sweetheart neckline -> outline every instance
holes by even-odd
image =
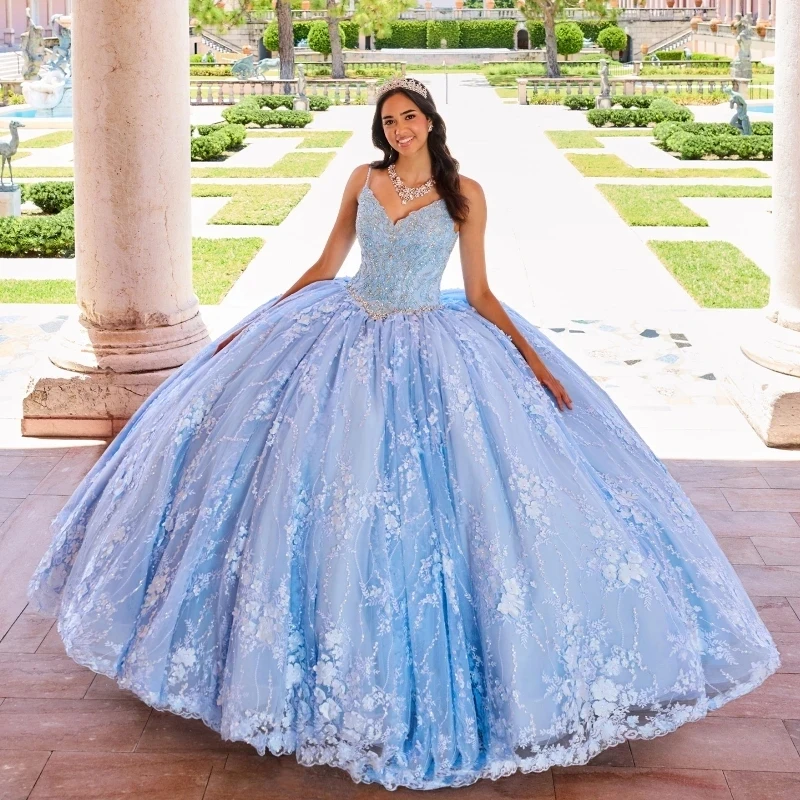
[[[403,221],[408,219],[413,215],[429,208],[441,202],[444,202],[444,198],[439,198],[419,208],[412,210],[406,216],[399,218],[396,222],[392,222],[392,220],[385,208],[374,193],[369,185],[365,185],[362,190],[362,195],[364,191],[368,190],[370,194],[383,213],[384,217],[392,228],[396,228]]]

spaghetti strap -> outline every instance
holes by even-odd
[[[371,174],[372,167],[373,166],[369,165],[364,187],[365,188],[368,186]]]

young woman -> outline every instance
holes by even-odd
[[[31,581],[30,598],[41,609],[56,616],[67,651],[76,661],[111,677],[154,707],[202,720],[226,738],[249,742],[261,753],[295,753],[301,764],[335,764],[360,781],[428,789],[586,761],[619,741],[662,735],[755,688],[779,666],[777,649],[729,563],[677,484],[603,391],[529,322],[501,305],[488,287],[484,256],[485,199],[478,183],[460,175],[445,142],[445,125],[425,87],[410,78],[385,84],[373,121],[373,140],[384,158],[354,170],[322,257],[286,294],[259,307],[231,334],[207,346],[148,398],[102,456],[53,523],[54,541]],[[439,292],[440,277],[458,240],[466,290]],[[357,236],[362,250],[362,267],[352,280],[334,278]]]

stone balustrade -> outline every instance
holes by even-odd
[[[296,94],[298,83],[296,79],[288,80],[276,78],[271,79],[244,81],[218,80],[205,80],[191,81],[190,101],[192,105],[235,105],[247,96],[256,95],[273,95]],[[367,105],[374,105],[376,100],[377,79],[343,79],[309,78],[306,82],[306,95],[311,96],[322,96],[328,98],[334,103],[347,105],[356,104],[363,98]]]

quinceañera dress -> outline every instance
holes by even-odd
[[[69,656],[161,709],[201,719],[227,739],[248,741],[261,753],[295,753],[301,764],[335,764],[359,781],[427,789],[582,762],[625,739],[663,735],[756,687],[780,665],[776,647],[729,563],[678,485],[602,389],[531,324],[510,310],[513,321],[569,391],[575,408],[562,414],[508,337],[469,306],[462,291],[440,292],[439,281],[458,236],[443,200],[436,200],[393,225],[367,184],[360,195],[356,229],[364,258],[356,277],[313,283],[279,303],[272,299],[245,318],[246,328],[216,356],[213,342],[175,372],[144,402],[82,482],[53,523],[54,540],[31,581],[31,600],[57,620]]]

